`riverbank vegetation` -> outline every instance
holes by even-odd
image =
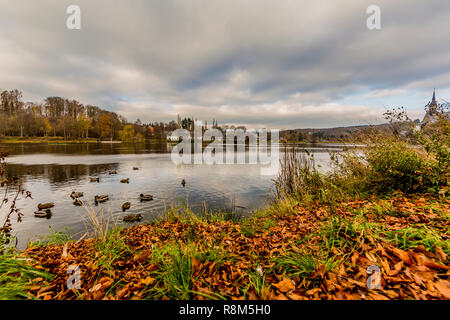
[[[83,104],[76,100],[55,96],[49,97],[40,102],[24,102],[21,90],[14,89],[12,90],[0,90],[0,143],[43,143],[50,142],[57,143],[61,141],[74,143],[81,142],[90,142],[100,140],[109,141],[142,142],[149,139],[159,141],[167,141],[167,136],[175,130],[181,128],[193,131],[196,119],[190,117],[182,119],[178,114],[177,119],[166,123],[154,121],[144,124],[139,118],[134,122],[130,122],[118,113],[90,104]],[[212,127],[220,130],[235,129],[235,126],[219,126],[217,120],[212,119]],[[206,120],[202,129],[204,132],[208,125]],[[246,127],[237,127],[242,130]]]
[[[276,192],[270,205],[244,218],[235,213],[213,214],[206,210],[201,214],[194,214],[189,208],[179,207],[170,208],[158,220],[128,228],[105,228],[103,223],[94,223],[97,236],[72,242],[60,234],[52,236],[50,241],[31,245],[24,253],[17,254],[31,270],[39,270],[50,277],[18,277],[22,294],[17,296],[45,299],[363,299],[450,299],[449,265],[450,243],[450,202],[447,197],[449,174],[449,121],[443,117],[421,130],[390,134],[374,131],[364,136],[367,147],[334,155],[333,171],[323,173],[315,166],[313,157],[301,155],[289,150],[282,161],[280,174],[276,182]],[[67,288],[68,267],[79,266],[81,283],[78,288]],[[91,211],[94,222],[96,213]]]
[[[173,209],[160,221],[124,229],[113,229],[105,237],[50,245],[30,247],[25,254],[31,258],[36,268],[41,268],[55,276],[51,281],[43,279],[28,287],[26,293],[40,299],[448,299],[448,255],[450,251],[448,235],[449,227],[448,215],[450,203],[433,197],[396,195],[383,199],[376,198],[344,202],[328,205],[318,202],[301,203],[288,198],[268,208],[258,211],[250,218],[241,220],[235,216],[198,216],[186,209]],[[80,266],[82,283],[76,291],[67,289],[67,270],[70,265]],[[367,287],[367,268],[372,265],[380,267],[380,289],[372,290]]]
[[[25,102],[21,91],[15,89],[0,91],[0,140],[7,140],[2,142],[18,141],[27,142],[40,139],[46,142],[51,139],[58,141],[62,139],[66,141],[91,141],[92,138],[106,140],[121,140],[124,136],[127,140],[135,138],[139,141],[143,138],[166,139],[166,135],[180,126],[174,121],[167,123],[158,122],[143,124],[138,118],[134,123],[130,123],[122,116],[115,112],[106,110],[90,104],[84,105],[77,100],[58,97],[48,97],[42,102]],[[133,136],[130,136],[131,128]]]
[[[0,138],[0,143],[5,144],[43,144],[47,143],[52,144],[58,144],[79,143],[98,143],[98,139],[92,138],[74,139],[72,140],[64,139],[64,137],[19,137],[8,136]]]

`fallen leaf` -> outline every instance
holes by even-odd
[[[444,298],[448,300],[449,298],[450,300],[450,282],[445,280],[439,280],[439,281],[434,284],[434,285],[439,292],[442,296]]]
[[[286,278],[283,279],[283,280],[276,284],[273,284],[273,286],[283,293],[286,293],[292,290],[294,290],[295,286],[295,284],[293,280]]]

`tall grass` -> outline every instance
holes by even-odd
[[[118,227],[118,218],[114,219],[111,210],[107,214],[101,204],[97,208],[90,204],[83,203],[82,207],[86,213],[82,217],[87,229],[87,234],[95,238],[95,242],[94,247],[97,252],[97,264],[100,268],[108,270],[113,268],[115,264],[118,260],[128,258],[132,253],[121,234],[121,228]]]
[[[21,256],[11,248],[6,248],[3,246],[4,240],[0,233],[0,300],[6,300],[29,299],[33,297],[26,293],[31,284],[33,279],[38,278],[50,279],[52,277],[45,272],[37,270],[33,267]]]
[[[182,246],[178,244],[171,244],[163,247],[154,249],[152,255],[152,260],[160,266],[160,267],[156,274],[154,275],[161,285],[160,287],[153,286],[149,288],[147,296],[150,299],[166,297],[179,300],[187,300],[191,299],[193,283],[192,279],[193,275],[193,257],[194,259],[196,249],[191,245],[186,245]]]
[[[302,200],[310,198],[312,196],[316,196],[320,197],[324,195],[325,183],[323,176],[319,173],[315,167],[313,158],[309,157],[303,153],[298,153],[295,147],[291,148],[285,147],[283,157],[281,161],[280,171],[275,183],[276,196],[279,200],[290,196],[294,196]]]
[[[113,269],[114,264],[119,260],[128,258],[131,256],[132,252],[125,242],[124,238],[121,236],[119,228],[113,228],[102,238],[97,238],[94,246],[98,254],[97,261],[97,265],[104,269]]]
[[[29,247],[38,246],[63,245],[71,240],[71,236],[67,228],[66,229],[65,231],[55,231],[52,226],[51,226],[48,234],[43,236],[39,237],[39,239],[35,241],[30,241],[29,246]]]
[[[92,236],[100,240],[104,240],[108,238],[109,232],[112,228],[116,227],[118,223],[118,218],[114,219],[111,209],[107,215],[104,210],[103,206],[99,205],[97,209],[90,203],[86,204],[84,201],[82,207],[86,214],[81,216],[84,223],[87,228],[87,232]]]
[[[381,236],[385,237],[391,241],[395,245],[401,249],[408,250],[417,247],[418,245],[422,245],[429,251],[435,251],[436,246],[440,246],[446,254],[450,254],[450,240],[443,239],[436,230],[430,228],[426,226],[410,226],[410,227],[403,229],[389,231],[385,231],[381,232]]]

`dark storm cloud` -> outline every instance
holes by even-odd
[[[379,121],[384,106],[377,101],[384,93],[417,109],[420,102],[410,98],[419,91],[422,98],[428,96],[432,87],[436,86],[444,92],[450,88],[450,32],[450,6],[445,0],[417,1],[406,0],[373,2],[364,0],[326,1],[275,0],[225,1],[214,0],[156,1],[86,1],[48,1],[0,0],[0,89],[18,88],[23,90],[26,99],[37,100],[53,95],[75,98],[86,104],[96,104],[118,111],[131,120],[138,117],[145,121],[174,119],[177,113],[230,123],[285,127],[345,125]],[[65,27],[66,9],[71,4],[80,5],[82,12],[82,31],[70,31]],[[380,5],[382,12],[382,30],[372,32],[366,28],[366,8],[372,4]]]

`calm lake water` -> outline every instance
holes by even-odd
[[[0,151],[8,150],[11,154],[8,158],[7,177],[18,177],[23,183],[24,188],[32,193],[33,199],[23,199],[19,201],[19,206],[24,214],[22,223],[13,222],[13,229],[18,241],[18,248],[24,248],[30,240],[34,240],[49,233],[50,228],[54,231],[69,231],[73,238],[77,238],[86,232],[86,209],[74,206],[70,195],[72,191],[84,192],[83,202],[94,204],[94,195],[108,195],[111,200],[101,205],[106,215],[111,216],[113,220],[122,225],[122,217],[127,214],[140,213],[144,217],[142,222],[149,221],[163,213],[165,208],[175,205],[187,205],[197,212],[201,212],[205,206],[212,211],[229,211],[233,209],[244,215],[264,206],[268,203],[268,198],[273,190],[273,180],[276,176],[261,176],[259,165],[175,165],[170,158],[171,145],[154,143],[138,144],[0,144]],[[316,163],[326,168],[329,162],[329,150],[340,151],[342,146],[334,145],[303,145],[298,149],[313,153]],[[38,203],[55,202],[51,219],[41,219],[34,216]],[[154,201],[140,203],[139,198],[140,193],[154,195]],[[131,209],[123,213],[120,206],[126,201],[131,202]],[[100,183],[90,183],[90,177],[99,177]],[[122,184],[119,180],[130,178],[130,184]],[[109,175],[110,170],[118,171],[116,175]],[[186,187],[181,186],[182,179],[186,179]],[[136,172],[133,167],[140,168]]]

